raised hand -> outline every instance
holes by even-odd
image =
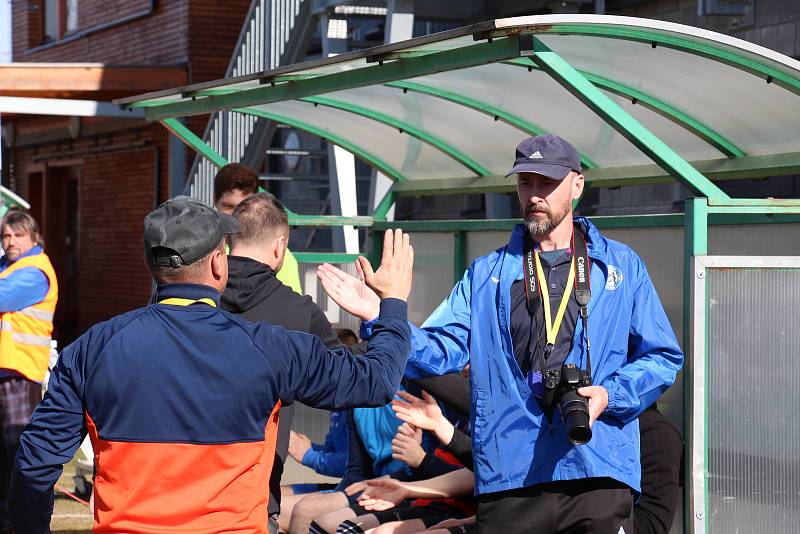
[[[443,418],[442,411],[434,398],[423,390],[423,400],[405,391],[398,391],[397,395],[402,398],[392,400],[392,407],[399,419],[416,427],[425,430],[433,432],[436,428]]]
[[[365,283],[371,289],[382,299],[395,298],[406,301],[411,290],[414,253],[410,243],[408,234],[405,234],[399,229],[385,231],[384,244],[381,263],[377,271],[373,271],[372,267],[367,259],[360,256],[357,260],[363,270]]]
[[[454,425],[446,419],[435,399],[423,390],[421,399],[405,391],[398,391],[397,395],[402,398],[392,400],[392,407],[399,419],[414,426],[434,433],[438,440],[445,445],[449,444],[453,438],[455,431]]]
[[[392,458],[403,462],[413,468],[418,468],[424,459],[426,454],[421,445],[422,437],[422,430],[413,427],[407,423],[403,423],[399,428],[392,442]]]
[[[317,275],[325,291],[331,299],[343,309],[355,316],[365,321],[371,321],[379,315],[380,309],[380,297],[365,285],[363,271],[360,264],[357,260],[355,264],[359,277],[354,277],[327,263],[320,265],[317,270]]]

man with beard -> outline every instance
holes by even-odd
[[[585,184],[578,151],[561,137],[544,135],[526,139],[517,147],[515,163],[508,175],[516,174],[518,195],[525,223],[516,226],[507,245],[474,261],[451,293],[420,328],[412,327],[412,348],[405,376],[415,378],[454,372],[470,362],[473,445],[479,533],[569,532],[632,533],[633,495],[641,491],[638,416],[672,384],[684,358],[643,262],[629,247],[606,238],[585,217],[573,217],[572,202],[580,198]],[[376,300],[357,279],[349,279],[323,265],[319,274],[327,291],[342,307],[366,320],[377,316]],[[370,323],[365,324],[362,338],[369,334]]]

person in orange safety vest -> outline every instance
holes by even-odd
[[[0,225],[4,255],[0,260],[0,532],[5,532],[10,526],[7,507],[7,501],[13,463],[21,434],[41,396],[41,384],[48,368],[53,320],[58,294],[58,286],[53,266],[44,251],[38,225],[31,215],[23,211],[10,211]]]

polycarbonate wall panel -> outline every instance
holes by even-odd
[[[305,294],[310,296],[315,303],[325,312],[326,316],[334,328],[347,328],[358,334],[361,320],[342,309],[331,299],[327,295],[321,285],[316,275],[318,264],[303,263],[299,265],[300,275],[303,289]],[[332,264],[352,276],[356,276],[356,269],[352,262],[346,263],[336,263]]]
[[[382,160],[408,178],[436,178],[469,176],[468,172],[462,165],[433,147],[407,134],[399,132],[396,128],[384,125],[376,121],[347,112],[324,106],[315,106],[311,103],[292,101],[256,106],[256,108],[290,117],[334,134],[356,145]]]
[[[487,254],[506,245],[510,237],[511,231],[485,231],[483,232],[468,232],[466,235],[466,250],[467,266],[474,260],[479,257]]]
[[[774,84],[767,84],[764,79],[728,65],[699,56],[661,46],[653,48],[650,43],[597,37],[544,35],[538,37],[574,67],[631,86],[674,106],[708,126],[742,148],[750,155],[754,155],[797,151],[797,139],[800,108],[797,95]]]
[[[601,230],[606,237],[622,242],[631,247],[642,259],[652,280],[679,343],[683,341],[683,230],[679,227],[669,228],[633,228]],[[676,376],[676,382],[658,401],[659,408],[677,428],[683,429],[683,370]]]
[[[409,91],[405,94],[402,89],[383,86],[365,88],[336,92],[325,96],[381,112],[394,118],[402,120],[435,136],[489,170],[490,174],[503,175],[512,167],[514,147],[523,139],[527,137],[526,133],[501,121],[495,121],[493,116],[435,97]],[[461,176],[471,176],[475,174],[466,167],[463,167]],[[480,142],[476,144],[476,134],[480,135]]]
[[[713,226],[709,228],[709,255],[791,256],[800,256],[800,224],[793,223],[777,224],[735,225]]]
[[[454,274],[453,260],[455,249],[455,238],[453,233],[426,233],[410,233],[410,240],[413,245],[415,259],[412,290],[409,299],[409,320],[416,325],[421,325],[450,292],[454,284]]]
[[[707,268],[707,339],[708,353],[706,358],[707,392],[708,457],[706,466],[709,507],[706,513],[711,533],[749,532],[796,533],[800,522],[800,458],[797,453],[800,436],[800,418],[796,415],[800,402],[800,361],[798,354],[800,331],[797,310],[800,305],[800,269]]]

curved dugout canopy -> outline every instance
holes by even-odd
[[[308,131],[350,151],[394,180],[393,194],[426,194],[514,189],[514,178],[502,178],[513,162],[514,148],[525,136],[553,132],[573,143],[580,153],[589,185],[609,186],[660,181],[676,177],[711,204],[733,202],[707,178],[756,177],[800,172],[800,62],[736,38],[688,26],[639,18],[585,15],[545,15],[495,20],[411,40],[236,78],[198,84],[116,101],[127,108],[144,108],[148,120],[159,120],[186,140],[190,134],[174,118],[223,110],[253,114]],[[197,147],[213,161],[215,155]]]

